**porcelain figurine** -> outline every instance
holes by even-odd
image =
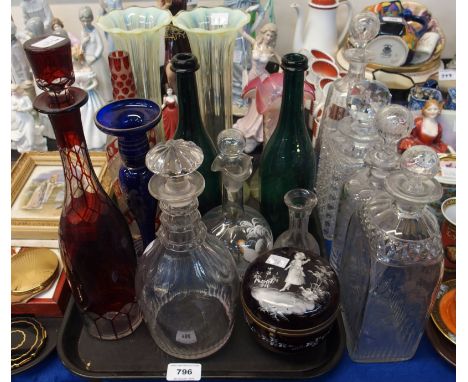
[[[266,66],[269,61],[275,61],[279,64],[281,60],[280,56],[276,53],[274,49],[276,45],[278,32],[276,24],[270,23],[266,23],[260,30],[259,36],[255,39],[244,32],[243,35],[246,40],[249,41],[252,46],[252,63],[251,68],[248,74],[248,82],[259,76],[263,81],[269,74],[266,69]]]
[[[21,153],[32,151],[47,151],[47,144],[46,140],[42,135],[43,126],[37,125],[32,113],[33,109],[32,101],[30,99],[25,93],[22,87],[16,84],[11,84],[11,147]]]
[[[17,37],[20,41],[22,45],[28,40],[32,38],[44,35],[46,33],[44,27],[42,20],[38,17],[31,17],[25,24],[25,29],[17,33]]]
[[[22,0],[20,5],[23,13],[23,20],[26,25],[27,21],[34,17],[39,17],[43,24],[44,29],[47,33],[51,31],[51,24],[53,17],[53,15],[48,3],[47,0]]]
[[[11,25],[11,81],[16,84],[20,84],[27,80],[31,81],[33,77],[32,76],[31,70],[21,43],[20,43],[16,37],[16,26],[12,20]]]
[[[96,90],[105,102],[108,102],[112,100],[112,87],[110,79],[110,75],[107,62],[103,54],[104,46],[100,35],[98,31],[92,23],[94,18],[91,8],[88,6],[80,8],[79,15],[79,19],[83,27],[81,34],[81,46],[85,60],[95,74],[99,86]]]
[[[339,46],[343,40],[349,28],[352,16],[352,7],[350,1],[326,0],[308,0],[308,10],[307,17],[297,3],[290,4],[297,14],[297,21],[294,34],[293,47],[293,51],[298,52],[304,50],[308,52],[312,49],[317,49],[334,56]],[[337,37],[337,8],[342,5],[346,6],[348,12],[345,25],[339,37]]]
[[[95,114],[101,107],[105,105],[104,101],[96,90],[99,84],[96,75],[90,66],[86,62],[83,53],[76,48],[72,48],[72,53],[76,85],[88,93],[88,102],[80,108],[83,129],[88,149],[91,150],[102,150],[106,142],[107,136],[96,127],[94,119]]]
[[[281,62],[280,56],[274,51],[277,38],[277,29],[276,25],[272,23],[268,23],[261,28],[260,33],[256,40],[243,31],[244,39],[252,44],[252,61],[251,68],[248,74],[249,85],[257,77],[261,82],[270,75],[266,70],[266,66],[269,61]],[[258,145],[263,142],[263,119],[262,115],[258,113],[255,100],[250,103],[247,113],[244,117],[239,119],[233,127],[240,130],[243,134],[246,140],[245,153],[251,153]],[[243,96],[244,99],[251,98],[246,96],[244,91]]]
[[[245,108],[247,105],[246,101],[241,97],[243,87],[247,84],[245,82],[246,74],[251,70],[251,46],[247,43],[246,34],[253,39],[252,35],[263,20],[265,15],[265,9],[261,4],[259,0],[224,0],[224,6],[233,9],[239,9],[251,14],[251,21],[243,27],[243,31],[244,33],[236,38],[234,49],[233,70],[233,78],[232,82],[233,96],[233,105],[238,108]]]
[[[169,87],[166,91],[166,94],[163,98],[162,113],[162,117],[163,121],[166,140],[172,139],[174,135],[177,128],[178,122],[178,102],[177,95],[174,94],[173,89]]]
[[[435,99],[427,100],[421,112],[422,115],[415,118],[414,124],[415,126],[412,131],[410,137],[404,138],[399,142],[399,148],[402,152],[415,145],[425,145],[429,146],[439,153],[454,152],[452,148],[442,141],[442,126],[437,119],[441,113],[442,109],[442,104]]]
[[[99,0],[99,3],[101,7],[100,11],[100,15],[105,15],[114,10],[122,10],[123,8],[122,0]],[[115,50],[115,46],[113,41],[111,37],[108,33],[105,32],[104,34],[106,38],[108,45],[108,51],[111,52]]]
[[[99,0],[99,3],[101,7],[101,14],[106,14],[116,9],[123,9],[123,4],[122,0]]]
[[[72,46],[76,46],[80,44],[80,43],[79,39],[69,32],[68,32],[64,29],[64,25],[61,19],[54,17],[51,23],[52,34],[57,35],[63,37],[69,38]]]

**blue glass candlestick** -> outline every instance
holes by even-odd
[[[140,230],[144,246],[145,247],[155,239],[155,222],[157,202],[148,192],[148,183],[153,173],[146,168],[145,157],[149,149],[149,144],[145,133],[156,126],[161,118],[161,107],[150,100],[142,99],[125,99],[110,103],[100,109],[95,117],[96,126],[105,133],[117,137],[119,150],[123,164],[119,172],[119,179],[122,191],[125,196],[130,210],[133,214]]]

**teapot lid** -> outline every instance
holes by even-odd
[[[337,6],[338,1],[336,0],[310,0],[309,2],[309,6],[322,6],[326,7]]]
[[[308,334],[323,329],[333,322],[338,311],[339,301],[339,282],[336,274],[327,261],[310,251],[305,251],[293,248],[285,247],[270,250],[251,263],[244,276],[242,283],[241,299],[245,313],[262,325],[272,326],[285,334],[289,333],[294,334],[299,333]]]

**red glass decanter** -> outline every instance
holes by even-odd
[[[141,322],[141,314],[135,298],[134,282],[136,266],[136,257],[130,232],[124,217],[105,192],[96,176],[89,156],[81,122],[80,107],[88,101],[87,92],[71,86],[75,80],[71,57],[70,40],[59,36],[43,36],[29,40],[23,45],[32,68],[38,85],[44,92],[35,99],[34,108],[40,112],[48,115],[54,130],[63,166],[65,178],[65,197],[59,227],[59,245],[62,259],[74,299],[83,315],[85,325],[90,335],[102,339],[118,339],[132,333]]]

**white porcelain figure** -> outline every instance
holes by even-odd
[[[72,46],[80,45],[80,43],[79,39],[69,32],[68,32],[64,29],[64,25],[61,19],[54,17],[51,23],[52,34],[57,35],[63,37],[69,38]]]
[[[99,84],[95,74],[90,66],[86,64],[81,54],[74,63],[75,81],[75,85],[88,92],[88,101],[80,110],[84,133],[88,149],[93,150],[98,150],[102,149],[106,143],[107,135],[100,131],[95,125],[94,118],[96,113],[105,103],[96,90]]]
[[[25,24],[25,30],[19,31],[16,35],[22,45],[26,41],[32,38],[46,34],[42,20],[38,17],[31,17]]]
[[[99,3],[101,7],[102,14],[106,14],[116,9],[123,9],[123,4],[122,0],[99,0]]]
[[[20,5],[23,13],[24,24],[29,20],[34,17],[39,17],[43,23],[44,29],[47,33],[51,31],[51,24],[53,17],[52,13],[47,0],[22,0]]]
[[[36,125],[35,120],[32,114],[33,108],[31,100],[24,92],[21,86],[12,83],[11,88],[11,147],[21,153],[32,151],[47,151],[46,139],[42,135],[43,126]]]
[[[99,86],[96,90],[105,102],[109,102],[113,99],[112,94],[112,87],[110,79],[110,74],[107,61],[103,55],[103,42],[99,33],[92,23],[94,17],[91,8],[87,6],[80,8],[79,15],[79,19],[83,27],[81,34],[81,45],[85,60],[95,74]]]
[[[16,35],[16,26],[12,20],[11,27],[11,81],[16,84],[20,84],[25,81],[33,79],[30,67],[23,48],[21,43],[17,40]]]
[[[251,69],[252,54],[250,45],[247,40],[244,34],[237,36],[234,47],[233,70],[233,78],[232,82],[233,98],[232,102],[235,107],[244,108],[247,106],[247,102],[242,97],[242,90],[246,84],[246,75]],[[250,37],[253,34],[264,18],[266,10],[261,4],[259,0],[224,0],[224,6],[233,9],[239,9],[256,16],[251,18],[251,22],[244,26],[243,31],[246,34]]]
[[[352,13],[352,7],[350,1],[326,0],[308,0],[308,10],[307,17],[297,3],[290,4],[294,8],[297,14],[297,21],[294,35],[293,46],[293,51],[298,52],[304,50],[308,52],[312,49],[317,49],[334,56],[339,46],[346,35],[351,21]],[[337,35],[337,8],[342,5],[346,6],[348,11],[345,26],[338,38]]]
[[[99,0],[99,3],[101,7],[100,14],[101,15],[105,15],[114,10],[122,10],[123,8],[122,0]],[[108,45],[108,52],[112,52],[112,51],[116,50],[115,45],[111,37],[108,33],[104,32]]]
[[[262,81],[270,75],[266,70],[266,64],[271,61],[281,62],[281,58],[274,50],[277,38],[277,28],[275,24],[269,23],[262,27],[256,40],[243,31],[244,38],[252,45],[252,61],[251,68],[248,74],[248,83],[258,77]],[[233,127],[241,131],[246,139],[246,145],[244,151],[250,154],[259,144],[263,142],[263,116],[258,113],[254,98],[249,107],[247,113],[244,117],[239,119]]]

